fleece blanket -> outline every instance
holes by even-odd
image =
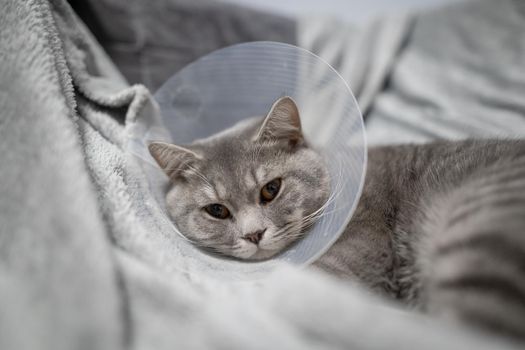
[[[242,7],[223,0],[158,0],[154,1],[136,0],[131,3],[127,0],[67,0],[130,83],[141,83],[154,92],[172,74],[201,56],[219,48],[247,41],[275,41],[296,44],[296,21],[277,14],[272,14]]]
[[[234,283],[184,274],[180,267],[192,262],[178,250],[178,238],[170,235],[159,207],[155,204],[140,164],[126,150],[126,132],[140,119],[158,113],[148,90],[140,85],[129,86],[64,0],[3,0],[0,8],[0,349],[7,349],[314,349],[389,349],[393,348],[470,349],[513,348],[502,340],[483,336],[459,327],[431,320],[371,296],[357,287],[331,279],[316,272],[283,266],[266,279],[257,283]]]
[[[475,0],[451,5],[424,13],[397,15],[355,29],[352,25],[323,18],[306,18],[298,21],[297,40],[300,45],[315,52],[335,66],[349,82],[357,96],[365,117],[369,142],[373,145],[414,142],[426,142],[438,139],[462,139],[470,137],[488,137],[521,138],[525,136],[525,73],[523,62],[525,54],[525,2],[518,0],[491,1],[487,0]]]

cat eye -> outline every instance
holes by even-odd
[[[263,187],[260,194],[261,200],[262,203],[266,203],[271,201],[276,197],[279,192],[281,185],[281,180],[282,179],[278,178],[271,181],[264,186]]]
[[[210,215],[213,217],[220,219],[226,219],[230,217],[230,213],[228,209],[223,205],[214,203],[216,204],[211,204],[204,207],[205,211]]]

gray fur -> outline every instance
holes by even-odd
[[[305,220],[324,204],[329,195],[329,177],[323,161],[317,152],[307,146],[302,137],[299,116],[294,101],[285,97],[276,102],[266,118],[254,118],[240,123],[224,132],[183,147],[159,143],[151,143],[150,152],[172,180],[172,186],[166,196],[168,211],[183,234],[198,245],[221,254],[243,259],[257,260],[271,257],[301,237],[310,221]],[[274,200],[266,204],[260,203],[260,191],[265,184],[276,178],[282,178],[281,189]],[[218,219],[210,216],[203,208],[212,203],[224,204],[233,216],[227,219]],[[266,230],[262,239],[257,245],[242,237],[261,230]]]
[[[445,142],[417,146],[384,147],[370,150],[366,183],[358,208],[345,232],[335,245],[316,262],[316,266],[340,277],[355,280],[382,294],[402,301],[419,309],[441,317],[494,331],[525,341],[525,141],[481,141]]]
[[[341,278],[356,281],[376,292],[401,301],[420,310],[448,319],[491,330],[518,339],[525,339],[525,141],[479,140],[377,148],[370,150],[366,182],[358,208],[343,235],[314,265]],[[265,259],[282,250],[304,233],[305,224],[279,235],[275,234],[290,221],[301,221],[324,204],[328,194],[328,175],[320,156],[308,147],[300,132],[300,120],[293,100],[277,101],[266,119],[251,119],[212,137],[192,144],[182,154],[177,146],[173,155],[169,156],[170,145],[152,145],[152,153],[174,181],[167,197],[168,208],[181,231],[198,244],[221,253],[243,259]],[[257,202],[260,187],[275,177],[282,177],[284,186],[281,197],[266,207]],[[234,212],[232,220],[214,220],[201,210],[204,205],[215,202],[224,203]],[[263,228],[269,229],[266,243],[257,246],[242,239],[242,235]],[[186,175],[181,178],[166,165],[186,166]],[[167,161],[158,158],[162,154],[168,154]]]

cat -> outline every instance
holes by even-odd
[[[319,214],[329,195],[330,187],[328,171],[321,156],[309,146],[302,134],[300,116],[295,102],[290,97],[284,97],[276,101],[265,118],[252,118],[242,122],[230,129],[186,146],[180,146],[158,142],[149,143],[150,153],[174,184],[166,195],[167,209],[178,228],[186,237],[201,247],[223,255],[246,260],[260,260],[272,257],[301,237]]]
[[[314,263],[314,267],[341,278],[356,282],[376,292],[428,313],[525,341],[525,141],[469,140],[373,148],[369,150],[367,174],[363,192],[356,210],[344,233],[330,249]],[[181,232],[198,245],[221,254],[245,260],[269,259],[308,233],[307,229],[322,212],[330,193],[330,178],[322,157],[303,137],[298,107],[290,97],[283,97],[275,102],[267,116],[242,122],[230,129],[187,146],[153,142],[149,146],[150,153],[170,178],[172,185],[166,197],[168,211]]]
[[[525,341],[525,142],[517,140],[467,140],[452,142],[441,141],[422,145],[387,146],[370,149],[364,188],[356,210],[343,235],[315,264],[317,268],[344,279],[355,281],[378,293],[392,298],[421,311],[452,321],[492,331],[520,341]]]

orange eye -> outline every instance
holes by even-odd
[[[261,201],[262,203],[266,203],[271,201],[276,197],[279,192],[281,185],[281,180],[282,179],[278,178],[271,181],[264,186],[261,190],[261,195],[260,193]]]
[[[214,203],[216,204],[211,204],[204,207],[205,211],[210,215],[216,218],[221,219],[226,219],[230,217],[230,213],[228,209],[223,205]]]

